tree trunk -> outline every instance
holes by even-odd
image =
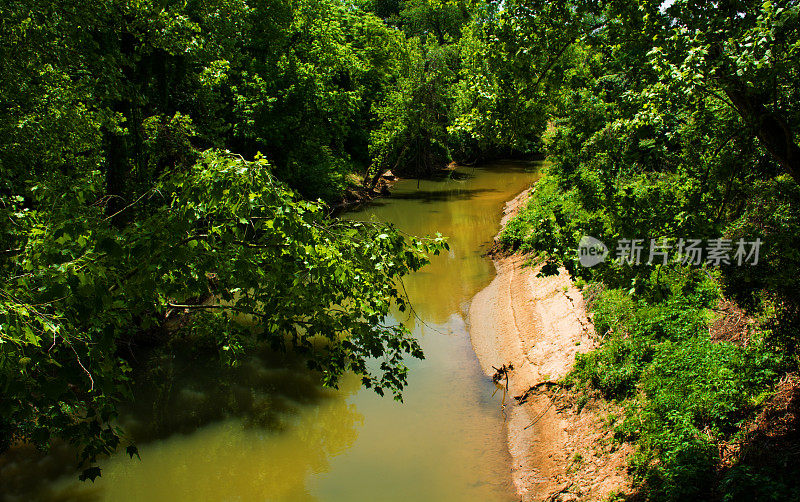
[[[126,137],[107,130],[105,134],[106,149],[105,184],[106,194],[109,198],[105,211],[107,216],[116,215],[125,206],[124,195],[126,183],[129,177],[130,169]],[[121,220],[117,217],[112,218],[112,223],[118,225]]]
[[[741,88],[726,88],[725,92],[741,116],[756,128],[756,134],[761,144],[765,149],[792,177],[800,185],[800,148],[794,141],[794,136],[787,123],[775,113],[768,111],[762,102]]]

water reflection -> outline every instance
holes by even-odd
[[[494,189],[484,189],[480,188],[472,189],[465,189],[454,189],[446,191],[436,190],[418,190],[411,192],[393,194],[391,201],[400,200],[411,200],[426,203],[460,200],[470,200],[490,192],[497,192],[500,190]]]
[[[442,323],[490,281],[495,271],[491,261],[483,258],[499,228],[501,213],[504,203],[529,185],[536,175],[531,164],[520,162],[504,162],[485,168],[464,168],[462,177],[458,171],[446,177],[432,180],[404,180],[395,185],[391,198],[386,199],[365,209],[356,217],[395,223],[398,228],[412,235],[423,235],[439,232],[448,237],[451,251],[434,258],[431,264],[404,282],[416,312],[427,322]]]
[[[102,464],[103,476],[93,483],[76,481],[75,454],[62,444],[47,456],[23,448],[6,457],[0,480],[4,500],[81,501],[163,500],[168,501],[227,500],[235,492],[239,500],[313,500],[306,487],[309,476],[329,469],[329,459],[350,447],[364,418],[345,398],[359,390],[359,381],[351,376],[343,380],[338,391],[322,388],[318,378],[297,358],[264,350],[250,356],[237,368],[229,368],[204,358],[190,359],[163,356],[147,365],[152,370],[137,376],[135,405],[122,414],[120,423],[137,443],[143,460],[131,460],[121,453]]]

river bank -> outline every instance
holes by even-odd
[[[348,186],[344,191],[339,202],[332,205],[332,214],[336,215],[381,197],[390,196],[394,185],[405,178],[397,175],[391,170],[387,170],[375,177],[372,183],[367,183],[357,175],[351,175]],[[433,179],[449,174],[456,170],[460,165],[456,163],[452,162],[429,174],[428,178]]]
[[[508,376],[508,395],[504,411],[508,446],[512,459],[512,481],[522,501],[603,500],[613,494],[626,491],[625,468],[629,447],[612,445],[612,432],[605,425],[614,412],[606,404],[593,400],[577,403],[577,396],[555,384],[571,370],[577,353],[586,353],[596,345],[597,339],[580,291],[574,286],[568,273],[563,268],[557,276],[537,277],[539,267],[524,266],[527,257],[519,254],[505,255],[495,252],[493,259],[497,274],[493,281],[473,298],[469,312],[469,326],[472,342],[484,373],[492,376],[501,365],[514,365]],[[524,206],[531,194],[527,189],[505,205],[501,228]]]

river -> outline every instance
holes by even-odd
[[[137,440],[142,460],[119,454],[100,463],[103,476],[93,483],[80,483],[55,452],[32,462],[10,460],[0,466],[6,500],[195,502],[200,501],[371,501],[502,502],[515,500],[499,395],[479,364],[471,346],[466,319],[470,299],[491,281],[495,268],[485,254],[498,229],[503,204],[532,183],[536,171],[529,163],[505,162],[483,167],[457,169],[448,176],[433,180],[402,180],[396,184],[391,197],[377,200],[346,218],[392,222],[403,231],[417,235],[441,233],[449,238],[451,251],[434,258],[431,264],[404,281],[417,318],[405,319],[421,342],[427,359],[409,361],[410,373],[402,404],[361,388],[356,378],[345,378],[339,390],[320,390],[314,377],[290,356],[256,353],[235,370],[225,371],[190,362],[166,361],[162,368],[169,375],[151,375],[137,389],[137,405],[120,419]]]

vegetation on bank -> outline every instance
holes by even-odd
[[[422,356],[404,328],[381,325],[391,304],[405,302],[391,281],[420,267],[445,244],[438,238],[417,241],[387,226],[341,222],[327,217],[328,207],[353,183],[370,187],[387,168],[401,175],[422,176],[451,160],[469,162],[501,155],[550,154],[550,166],[527,208],[504,231],[504,245],[540,255],[552,272],[560,263],[598,292],[593,304],[604,346],[579,361],[572,381],[625,404],[618,435],[640,446],[632,466],[652,498],[701,497],[704,489],[733,500],[761,492],[783,497],[798,489],[786,466],[798,459],[777,455],[772,464],[721,463],[717,446],[743,438],[743,426],[757,414],[781,375],[797,368],[800,316],[798,273],[800,74],[798,5],[789,1],[633,3],[624,1],[356,0],[53,1],[17,0],[0,5],[0,418],[0,451],[21,440],[45,447],[56,436],[79,446],[88,478],[98,474],[94,461],[126,441],[113,424],[120,402],[128,398],[132,350],[165,337],[191,337],[229,362],[256,340],[302,352],[329,386],[345,371],[353,371],[378,390],[398,394],[406,381],[402,356]],[[759,265],[708,267],[606,263],[590,269],[578,267],[574,250],[584,234],[612,243],[622,238],[761,238]],[[712,340],[707,328],[721,297],[738,305],[758,322],[746,343]],[[246,329],[234,321],[239,314],[257,321]]]
[[[630,463],[641,496],[650,500],[796,500],[800,495],[796,431],[791,430],[763,445],[769,451],[745,455],[754,446],[753,424],[762,419],[765,405],[774,405],[776,383],[798,370],[800,331],[800,253],[800,196],[797,145],[800,123],[797,79],[800,74],[800,9],[795,2],[745,2],[697,3],[676,1],[663,11],[657,5],[608,3],[597,29],[567,48],[561,61],[570,61],[563,74],[573,76],[556,99],[545,143],[550,162],[528,205],[506,228],[501,239],[506,248],[532,253],[550,274],[563,264],[584,289],[602,345],[579,359],[567,381],[578,391],[618,402],[624,414],[612,419],[617,439],[637,446]],[[730,263],[682,263],[678,247],[681,239],[731,239]],[[590,268],[580,265],[578,251],[582,236],[592,236],[609,245],[607,261]],[[762,240],[757,264],[738,264],[734,258],[737,239]],[[622,239],[643,239],[644,247],[639,265],[619,259],[616,246]],[[658,254],[649,265],[650,239],[665,240],[672,254],[666,264]],[[732,307],[739,319],[750,319],[724,331],[714,323],[729,314]],[[792,418],[795,401],[780,420]]]

